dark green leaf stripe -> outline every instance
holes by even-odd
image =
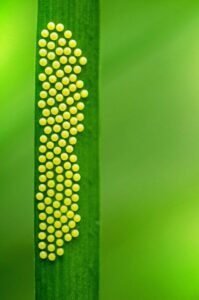
[[[41,83],[38,79],[38,76],[41,71],[39,64],[39,49],[38,42],[41,32],[50,21],[64,24],[65,28],[72,31],[74,38],[88,60],[88,62],[80,76],[89,92],[89,96],[86,100],[84,113],[85,117],[84,124],[85,130],[78,138],[78,142],[75,149],[81,170],[81,185],[79,207],[79,213],[81,216],[81,222],[78,226],[81,235],[76,239],[69,243],[64,245],[65,255],[52,262],[45,260],[41,260],[39,256],[38,243],[39,224],[37,207],[35,202],[35,300],[97,300],[99,297],[99,170],[98,143],[99,137],[98,110],[98,74],[99,52],[99,4],[97,0],[39,0],[38,5],[38,14],[36,52],[36,81],[35,104],[35,193],[37,192],[39,183],[38,179],[39,175],[38,171],[38,149],[40,144],[39,138],[42,133],[42,129],[38,123],[40,116],[40,111],[37,105],[41,88]]]

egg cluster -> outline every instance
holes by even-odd
[[[79,182],[81,178],[77,156],[74,151],[78,136],[84,129],[82,122],[84,119],[83,111],[85,106],[84,101],[88,96],[88,92],[84,87],[84,81],[78,78],[82,70],[82,66],[86,65],[87,61],[86,57],[82,56],[82,51],[77,46],[77,42],[72,37],[72,32],[64,29],[64,24],[56,24],[49,22],[46,29],[41,30],[41,37],[38,42],[39,46],[39,61],[42,71],[39,75],[39,80],[41,83],[40,98],[38,101],[38,106],[40,110],[40,116],[38,122],[42,129],[38,152],[38,188],[36,195],[39,223],[38,245],[40,252],[40,258],[54,261],[56,257],[64,255],[64,244],[79,236],[79,232],[77,228],[77,224],[81,219],[80,215],[77,213],[79,208],[78,204],[80,187]]]

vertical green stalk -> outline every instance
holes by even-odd
[[[80,136],[76,148],[76,152],[78,156],[78,160],[81,170],[81,184],[79,210],[82,219],[79,225],[80,236],[76,240],[64,245],[65,255],[52,262],[46,260],[42,261],[39,256],[38,243],[39,224],[38,217],[38,212],[35,199],[35,300],[85,300],[89,299],[96,300],[99,298],[98,291],[99,293],[99,172],[98,141],[99,137],[98,126],[98,75],[99,53],[99,5],[98,0],[38,0],[37,42],[36,65],[35,120],[35,193],[37,192],[39,183],[38,178],[38,149],[40,144],[39,139],[42,132],[38,122],[40,114],[37,104],[42,86],[37,77],[41,71],[39,64],[39,49],[38,42],[41,32],[46,26],[48,22],[60,23],[64,24],[65,28],[72,31],[74,37],[77,41],[79,46],[87,58],[88,62],[81,75],[89,92],[89,96],[85,103],[85,118],[84,122],[85,130]]]

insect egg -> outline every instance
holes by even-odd
[[[39,257],[44,260],[48,260],[53,263],[58,257],[64,255],[64,250],[65,244],[73,240],[79,236],[79,232],[78,228],[81,217],[77,212],[80,209],[78,204],[81,179],[81,174],[79,165],[77,161],[76,149],[80,135],[84,130],[83,122],[84,118],[85,99],[89,96],[88,90],[84,86],[84,81],[79,74],[83,71],[84,67],[87,63],[87,58],[82,55],[82,50],[77,47],[77,42],[73,37],[71,30],[65,30],[65,24],[49,21],[46,28],[41,30],[41,37],[38,41],[39,48],[38,51],[39,56],[38,61],[40,71],[38,78],[40,88],[38,93],[37,110],[39,134],[37,152],[36,184],[38,183],[36,190],[35,197],[38,220],[38,241]]]

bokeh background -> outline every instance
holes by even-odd
[[[101,120],[101,213],[102,220],[101,233],[101,300],[199,300],[199,294],[199,2],[192,0],[125,0],[121,1],[109,0],[101,0],[101,98],[100,102]],[[34,50],[36,31],[36,0],[0,0],[0,145],[1,157],[0,170],[1,202],[0,215],[1,219],[0,234],[0,300],[33,300],[34,277],[33,264],[33,124],[34,102]]]

